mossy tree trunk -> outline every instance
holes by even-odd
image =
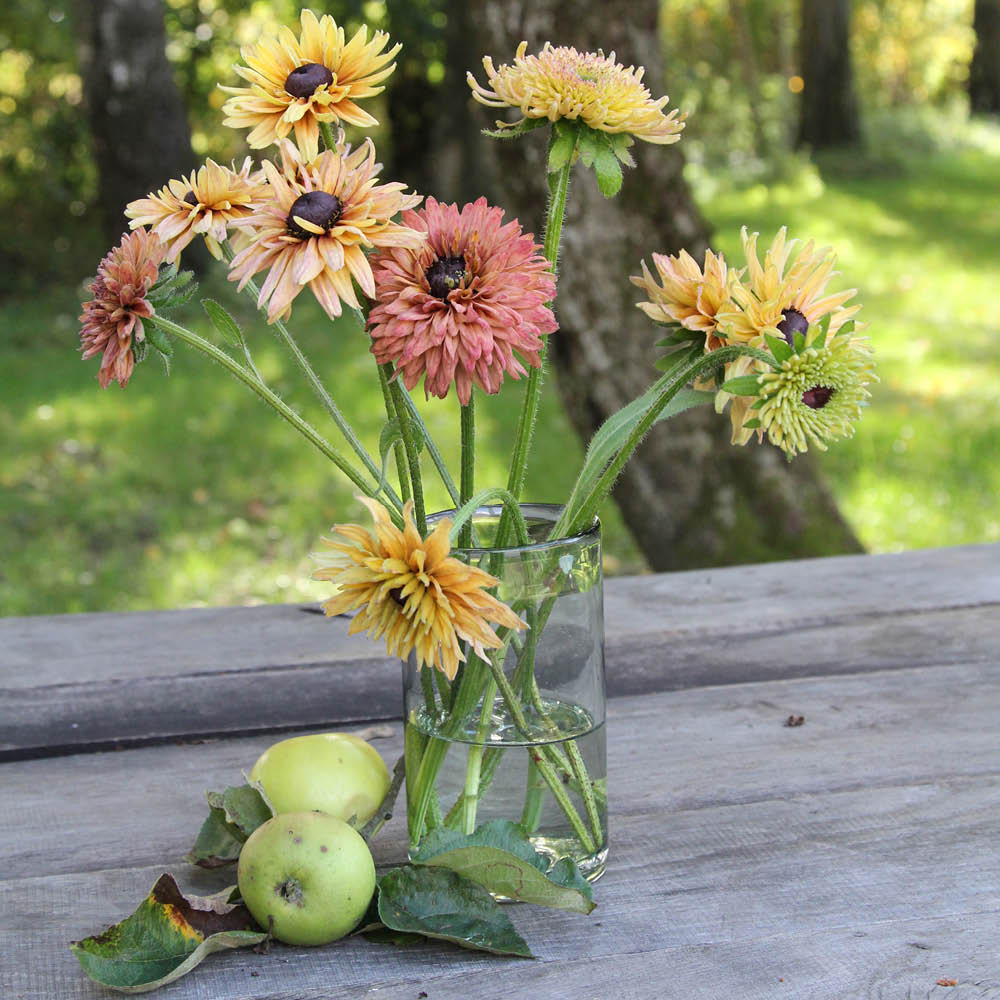
[[[969,97],[972,111],[991,114],[1000,114],[1000,0],[975,0],[973,22],[976,41],[969,77]]]
[[[128,227],[122,211],[128,202],[144,195],[189,171],[194,164],[189,123],[165,53],[166,44],[162,0],[75,0],[75,16],[84,92],[99,174],[98,202],[103,228],[111,246]]]
[[[614,497],[651,567],[657,570],[855,551],[861,549],[807,456],[790,464],[772,446],[731,447],[729,420],[706,406],[653,429],[616,487]],[[558,374],[558,386],[573,423],[585,441],[607,417],[644,391],[658,374],[653,367],[661,334],[634,305],[639,295],[627,279],[652,252],[675,252],[683,246],[698,257],[708,245],[709,231],[684,182],[682,146],[659,147],[636,143],[637,169],[627,172],[623,194],[609,202],[599,194],[592,174],[577,169],[571,189],[556,308],[561,329],[550,338],[549,368]],[[497,64],[510,61],[521,38],[536,50],[546,39],[580,48],[615,50],[621,62],[646,66],[646,81],[656,96],[664,92],[656,0],[531,0],[449,0],[449,19],[461,26],[448,50],[448,95],[429,90],[428,127],[453,136],[491,126],[499,112],[470,103],[463,80],[469,68],[482,80],[481,56],[489,53]],[[449,154],[425,191],[450,201],[485,194],[539,237],[545,211],[544,132],[540,130],[514,143],[479,138],[473,159],[464,159],[456,174]],[[431,142],[424,151],[432,166],[441,163]]]

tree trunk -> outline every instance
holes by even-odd
[[[140,197],[189,171],[194,165],[189,124],[165,54],[166,40],[161,0],[76,0],[76,18],[84,92],[99,174],[98,202],[102,223],[111,246],[128,227],[122,211],[129,201]]]
[[[655,427],[633,458],[613,495],[653,570],[856,551],[861,548],[807,459],[788,464],[772,446],[731,447],[729,420],[705,406]],[[627,279],[652,252],[675,252],[683,246],[698,258],[708,245],[709,231],[682,177],[682,146],[659,147],[639,142],[632,148],[639,166],[627,173],[621,195],[609,201],[600,196],[592,173],[577,168],[570,193],[556,310],[561,329],[550,338],[550,364],[558,373],[559,387],[574,425],[586,441],[606,418],[647,389],[656,374],[653,367],[660,333],[636,307],[637,293]],[[496,63],[510,62],[518,42],[526,38],[532,51],[545,41],[615,51],[620,62],[646,66],[645,81],[655,96],[663,93],[656,1],[518,0],[472,0],[468,5],[477,30],[473,52],[490,54]],[[544,130],[516,142],[494,143],[495,184],[500,188],[500,202],[528,228],[540,229],[545,207]],[[497,117],[491,109],[481,109],[480,119]]]
[[[976,43],[970,68],[969,83],[970,108],[973,112],[1000,114],[1000,0],[975,0],[973,26],[976,37]]]
[[[801,0],[800,43],[801,75],[805,84],[800,100],[800,112],[797,145],[820,149],[855,145],[861,141],[860,121],[854,87],[849,42],[850,0]]]

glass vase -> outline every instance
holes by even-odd
[[[481,658],[470,647],[455,679],[449,682],[440,671],[419,668],[413,655],[404,665],[404,705],[408,828],[411,854],[430,831],[442,826],[470,834],[485,821],[503,819],[515,822],[552,864],[564,857],[572,857],[591,881],[603,873],[607,855],[607,820],[603,596],[600,529],[598,521],[585,533],[569,538],[547,538],[561,511],[555,505],[522,504],[530,544],[495,548],[501,507],[482,507],[473,518],[474,548],[452,548],[452,555],[500,579],[495,593],[529,626],[525,631],[497,629],[503,648],[485,651]]]

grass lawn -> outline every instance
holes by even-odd
[[[193,352],[179,345],[170,379],[153,357],[139,368],[126,391],[97,389],[95,360],[81,365],[77,351],[77,291],[56,289],[34,302],[5,303],[0,309],[4,349],[0,383],[0,615],[315,599],[326,589],[309,581],[309,553],[334,520],[366,520],[346,481],[250,393]],[[703,190],[703,205],[717,232],[716,246],[738,264],[740,225],[760,230],[765,244],[780,225],[838,248],[843,286],[856,286],[878,355],[882,381],[854,440],[834,446],[821,463],[841,504],[865,543],[875,552],[1000,539],[1000,327],[989,290],[1000,288],[1000,157],[994,149],[970,147],[929,157],[901,173],[861,173],[828,162],[824,173],[804,169],[793,182]],[[301,344],[376,453],[382,406],[363,337],[347,324],[333,328],[306,294],[293,319]],[[526,495],[539,500],[564,500],[583,453],[550,386]],[[293,375],[278,343],[224,281],[214,278],[202,293],[236,304],[264,374],[278,391],[333,440],[335,431]],[[502,482],[521,397],[517,385],[478,407],[481,482]],[[636,571],[644,565],[612,506],[603,514],[609,572]],[[423,408],[446,457],[457,459],[458,406],[453,398]],[[184,318],[206,336],[210,328],[193,305]],[[429,507],[446,506],[444,490],[430,489]]]

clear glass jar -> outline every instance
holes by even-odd
[[[483,507],[473,517],[475,548],[452,549],[452,555],[500,579],[496,594],[530,626],[523,632],[498,629],[504,648],[487,651],[490,661],[478,658],[472,649],[452,684],[438,671],[419,669],[413,655],[404,665],[404,705],[408,820],[411,851],[428,831],[442,825],[470,833],[487,820],[506,819],[519,823],[539,851],[553,860],[571,856],[590,880],[603,873],[607,855],[607,820],[603,595],[600,529],[597,520],[588,532],[569,538],[547,538],[562,509],[555,505],[525,504],[520,507],[528,528],[529,545],[492,548],[503,508]],[[429,521],[454,514],[445,511]]]

